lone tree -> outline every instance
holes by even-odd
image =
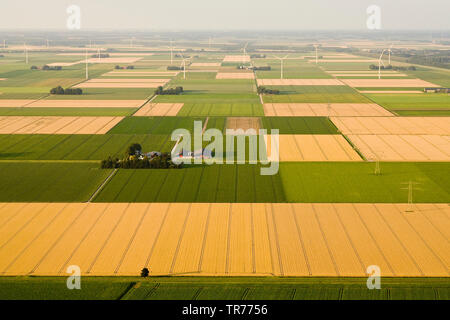
[[[127,149],[126,153],[130,156],[139,154],[142,150],[142,146],[141,145],[137,143],[132,143]]]
[[[149,276],[149,269],[147,268],[143,268],[141,271],[141,277],[145,277],[144,278]]]

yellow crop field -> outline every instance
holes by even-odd
[[[171,269],[171,273],[176,274],[195,274],[199,272],[199,264],[204,243],[205,234],[205,230],[210,212],[210,204],[204,203],[192,203],[190,211],[189,218],[186,223],[180,245],[177,254],[175,263]]]
[[[108,131],[124,118],[122,117],[73,117],[69,116],[65,117],[51,116],[42,117],[36,116],[28,116],[18,117],[4,116],[0,118],[0,134],[103,134]]]
[[[262,203],[30,203],[0,203],[0,270],[0,275],[66,275],[67,266],[78,265],[84,275],[106,276],[121,275],[138,275],[143,267],[149,268],[151,275],[252,276],[261,275],[288,276],[365,276],[367,266],[378,265],[383,276],[409,276],[442,277],[449,276],[450,247],[448,242],[450,209],[447,204],[416,204],[413,212],[405,212],[409,206],[405,204],[350,204]]]
[[[215,274],[220,275],[225,275],[228,252],[227,244],[229,227],[229,220],[231,204],[219,204],[211,203],[211,213],[207,231],[206,240],[203,256],[201,263],[201,273],[213,275]]]

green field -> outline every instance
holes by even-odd
[[[323,162],[285,163],[280,163],[280,174],[287,202],[300,202],[313,203],[317,202],[332,203],[406,203],[408,199],[408,192],[404,189],[410,180],[418,183],[413,194],[413,201],[419,203],[450,203],[450,181],[442,173],[450,171],[450,163],[445,162],[441,163],[380,163],[382,175],[373,175],[375,163]]]
[[[111,170],[99,169],[99,163],[72,163],[26,162],[0,162],[0,181],[2,181],[0,188],[0,201],[5,202],[86,202],[111,172]]]
[[[165,95],[159,96],[152,102],[159,103],[190,103],[197,104],[195,103],[204,104],[232,104],[236,103],[243,104],[256,104],[260,103],[259,96],[255,93],[199,93],[195,91],[187,91],[180,95]]]
[[[203,126],[206,118],[200,117],[195,118],[193,117],[139,117],[128,117],[124,119],[108,132],[108,134],[171,134],[176,129],[182,128],[187,129],[192,132],[194,125],[194,121],[201,121]]]
[[[93,201],[100,202],[285,202],[284,196],[279,175],[269,176],[261,176],[258,165],[231,165],[193,166],[180,169],[156,169],[142,170],[120,169],[96,197]]]
[[[263,99],[265,103],[368,103],[371,101],[350,87],[344,86],[267,86],[268,88],[281,90],[279,95],[263,95]]]
[[[122,158],[126,149],[131,143],[140,143],[146,152],[155,151],[170,152],[176,142],[170,141],[170,134],[108,134],[106,135],[0,135],[0,160],[102,160],[110,156]]]
[[[324,117],[262,117],[261,119],[263,128],[270,130],[275,129],[279,129],[279,134],[338,134],[337,128],[334,125],[328,118]]]
[[[234,277],[227,278],[217,277],[161,277],[144,279],[136,277],[82,277],[81,282],[81,290],[67,290],[65,277],[0,277],[0,300],[31,300],[35,299],[50,300],[115,300],[119,299],[128,300],[183,300],[448,300],[450,296],[450,280],[446,278],[381,278],[381,290],[368,290],[366,284],[366,278],[275,278],[246,277],[242,278]]]
[[[450,96],[447,94],[428,93],[424,94],[411,94],[364,94],[371,100],[389,110],[402,115],[432,116],[447,115],[450,113]]]
[[[263,106],[259,103],[194,103],[186,103],[179,112],[177,116],[245,116],[264,116]]]
[[[332,76],[322,70],[314,64],[307,62],[303,60],[284,60],[283,69],[283,79],[323,79],[332,78]],[[280,78],[281,68],[280,61],[272,58],[272,59],[257,60],[256,66],[265,66],[269,65],[272,69],[269,71],[256,71],[256,75],[258,79],[276,79]]]

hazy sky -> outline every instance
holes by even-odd
[[[69,5],[78,5],[81,9],[81,29],[129,29],[152,30],[185,30],[189,29],[206,30],[253,30],[257,29],[272,30],[288,29],[299,30],[310,29],[317,30],[354,29],[365,30],[367,17],[366,8],[373,3],[381,8],[382,29],[389,30],[409,29],[420,30],[450,30],[450,0],[279,0],[121,0],[0,0],[0,29],[30,28],[41,29],[65,29],[68,15],[65,11]]]

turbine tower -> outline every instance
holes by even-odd
[[[315,49],[315,62],[317,66],[318,63],[318,44],[314,44],[316,45],[313,45]]]
[[[278,59],[279,59],[281,64],[281,68],[280,79],[283,79],[283,65],[284,59],[286,59],[289,55],[289,54],[283,57],[273,56]]]
[[[243,56],[242,62],[243,66],[245,64],[246,50],[246,49],[248,45],[248,41],[244,47],[243,46],[243,51],[244,55]]]
[[[183,78],[185,81],[186,77],[186,62],[187,58],[186,60],[180,51],[181,58],[182,56],[183,72]]]
[[[391,44],[388,50],[389,54],[389,65],[391,65],[391,54],[392,50],[391,50],[393,46],[393,44]]]
[[[387,49],[383,49],[383,50],[379,58],[378,63],[378,79],[381,79],[381,65],[382,63],[384,67],[384,63],[382,61],[382,57],[385,51],[387,51]]]

